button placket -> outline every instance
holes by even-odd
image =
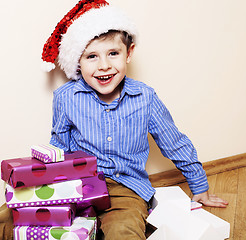
[[[112,110],[110,108],[108,105],[105,105],[104,112],[104,116],[106,121],[105,124],[106,122],[105,128],[106,132],[105,130],[105,150],[106,148],[107,152],[110,152],[111,146],[111,142],[113,141],[112,130],[113,130],[112,127],[112,123],[111,114],[110,114]]]

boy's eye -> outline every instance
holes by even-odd
[[[111,57],[112,56],[115,56],[119,54],[117,51],[114,51],[110,52]]]
[[[87,59],[92,59],[96,58],[96,55],[94,54],[90,54],[92,55],[89,55],[88,54]]]

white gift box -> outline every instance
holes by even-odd
[[[191,201],[189,197],[183,192],[181,188],[177,187],[165,187],[161,188],[158,188],[154,197],[153,202],[153,210],[147,219],[150,224],[158,228],[147,240],[219,240],[223,240],[229,237],[230,229],[230,224],[227,222],[200,208],[195,210],[191,211]]]
[[[219,232],[221,236],[225,239],[229,238],[230,234],[230,223],[226,222],[226,221],[203,209],[198,209],[191,212],[192,215],[202,219],[205,221],[209,222],[217,232]]]

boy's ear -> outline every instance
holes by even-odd
[[[132,43],[129,48],[128,51],[127,55],[127,59],[126,62],[129,63],[130,63],[135,47],[135,45],[136,44]]]

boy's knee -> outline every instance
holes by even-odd
[[[130,213],[128,212],[123,213],[119,213],[115,215],[110,214],[103,219],[101,227],[105,237],[105,240],[114,240],[118,239],[125,240],[123,239],[130,240],[128,239],[135,240],[141,240],[145,239],[145,235],[146,223],[141,214],[140,214],[137,210]]]
[[[104,234],[105,240],[119,240],[117,239],[126,240],[130,240],[128,239],[135,240],[143,240],[145,236],[145,226],[141,225],[143,224],[140,225],[136,222],[123,221],[121,222],[115,222],[111,224],[108,224],[102,227],[102,230]]]

